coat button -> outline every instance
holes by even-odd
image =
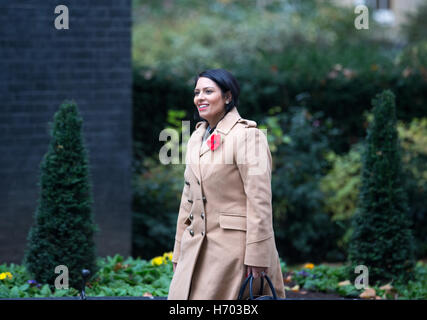
[[[200,184],[200,182],[197,178],[197,182],[199,186]]]
[[[202,198],[203,202],[207,203],[205,202],[207,202],[206,197],[203,196]]]
[[[204,212],[201,213],[201,218],[204,219],[205,215],[204,216]]]
[[[188,202],[193,203],[193,200],[188,199]]]
[[[201,234],[203,237],[205,233],[204,232],[203,230],[201,233]]]
[[[194,232],[193,229],[190,229],[189,232],[191,236],[194,236]]]
[[[185,181],[185,184],[189,186],[191,184],[189,182]]]
[[[189,217],[190,220],[193,220],[193,214],[191,213]]]

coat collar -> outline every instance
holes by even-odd
[[[218,123],[212,134],[209,135],[205,142],[201,146],[199,156],[202,156],[205,152],[211,151],[206,141],[209,140],[212,135],[213,134],[221,134],[221,145],[224,141],[226,136],[239,119],[241,119],[240,115],[238,111],[235,107],[227,113]],[[202,138],[207,130],[207,122],[203,125],[202,134]]]
[[[189,160],[190,166],[197,178],[200,182],[200,157],[207,152],[211,151],[206,142],[207,140],[202,144],[202,140],[207,128],[208,124],[206,121],[200,121],[195,125],[196,130],[194,133],[194,138],[191,143],[191,147],[189,148],[190,154],[189,153],[190,158]],[[227,113],[218,123],[213,133],[214,134],[221,134],[221,144],[223,144],[226,136],[234,126],[241,118],[241,117],[236,107],[235,107]],[[207,139],[211,136],[210,134]]]
[[[235,107],[229,111],[218,123],[215,129],[215,131],[217,131],[226,135],[228,134],[228,133],[235,124],[237,121],[241,119],[241,117],[236,107]],[[201,128],[200,130],[202,131],[202,135],[204,134],[207,128],[208,123],[205,121],[201,121],[197,123],[195,127],[196,129]]]

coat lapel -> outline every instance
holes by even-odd
[[[186,162],[190,167],[199,182],[200,180],[200,166],[199,155],[202,139],[207,127],[207,123],[203,121],[196,124],[196,130],[189,141],[188,145],[187,154],[187,158]]]
[[[224,142],[228,133],[238,120],[241,119],[240,115],[235,107],[225,115],[225,117],[218,122],[217,126],[211,135],[208,136],[208,137],[202,145],[200,149],[200,157],[204,155],[207,152],[212,152],[212,151],[209,146],[207,141],[211,139],[213,133],[214,134],[220,134],[221,136],[221,140],[219,148],[221,148],[221,146]],[[203,135],[206,129],[206,125],[203,133]]]
[[[221,144],[217,150],[221,147],[225,140],[226,136],[232,128],[237,122],[241,117],[236,107],[235,107],[225,115],[224,118],[219,121],[216,128],[213,133],[202,143],[202,140],[207,128],[207,121],[198,122],[196,125],[196,130],[193,135],[192,139],[190,139],[188,147],[188,155],[187,164],[189,163],[192,170],[199,182],[201,180],[200,163],[200,159],[204,154],[208,152],[212,152],[207,143],[207,141],[211,138],[212,134],[220,134],[221,136]]]

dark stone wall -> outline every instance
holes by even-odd
[[[33,223],[39,192],[38,182],[40,162],[49,144],[48,126],[59,106],[66,99],[72,99],[77,103],[84,121],[83,130],[90,163],[94,198],[94,216],[99,229],[96,239],[98,255],[103,256],[116,254],[129,255],[131,247],[131,114],[132,110],[131,97],[132,74],[131,69],[131,0],[82,0],[76,1],[24,0],[0,1],[0,262],[21,262],[24,252],[29,229]],[[56,5],[66,5],[69,10],[69,30],[56,30],[54,22],[56,17],[55,10]]]

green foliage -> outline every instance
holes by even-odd
[[[153,159],[147,158],[144,163],[144,167],[147,168],[144,172],[134,177],[133,219],[133,240],[132,255],[147,258],[152,256],[161,251],[169,251],[174,242],[176,223],[181,194],[183,185],[184,165],[174,164],[164,165]]]
[[[272,178],[274,226],[279,254],[288,262],[294,262],[307,260],[318,261],[325,259],[330,260],[339,260],[344,258],[343,253],[338,251],[335,244],[343,231],[337,224],[331,221],[327,213],[322,210],[324,196],[318,186],[320,179],[327,169],[327,163],[324,158],[325,154],[329,149],[328,138],[334,136],[339,133],[332,128],[330,121],[321,119],[321,114],[312,115],[303,108],[293,108],[287,113],[282,113],[267,117],[265,121],[266,125],[259,128],[267,127],[269,131],[267,135],[274,158],[273,162],[274,166]]]
[[[167,296],[171,279],[173,274],[172,264],[166,255],[162,260],[162,264],[158,266],[154,265],[149,261],[138,259],[129,258],[125,259],[118,254],[113,257],[97,258],[97,273],[92,280],[86,283],[86,296],[141,296],[145,293],[149,293],[155,296]],[[24,266],[12,264],[10,265],[4,264],[0,266],[0,273],[8,271],[13,275],[12,279],[0,280],[0,298],[50,297],[78,296],[80,291],[73,288],[58,290],[53,289],[47,284],[39,283],[35,282]]]
[[[134,72],[133,91],[133,140],[134,168],[138,174],[143,168],[143,159],[158,153],[164,142],[158,140],[160,133],[165,127],[165,123],[172,125],[176,128],[181,129],[180,119],[189,119],[192,109],[188,107],[192,104],[191,95],[191,88],[186,84],[182,82],[182,78],[176,77],[172,78],[166,71],[155,74],[149,70],[142,69]],[[192,123],[194,128],[194,119]]]
[[[348,297],[356,297],[362,292],[356,289],[353,285],[339,286],[338,283],[347,280],[349,276],[349,271],[348,266],[331,267],[326,265],[319,265],[311,269],[304,269],[299,271],[294,274],[293,279],[301,288],[312,291],[331,293],[338,293],[341,295]]]
[[[347,252],[348,243],[352,231],[351,224],[351,219],[356,208],[360,185],[361,155],[361,144],[355,144],[348,153],[341,156],[332,151],[327,154],[326,159],[331,163],[331,170],[320,179],[319,188],[325,194],[324,205],[324,210],[331,215],[331,219],[341,226],[345,231],[344,235],[337,242],[337,247],[342,251]]]
[[[173,274],[173,268],[167,253],[162,257],[157,257],[150,261],[130,258],[126,259],[119,255],[97,259],[98,272],[93,279],[86,284],[86,293],[88,297],[103,296],[141,296],[147,293],[157,296],[167,296],[169,287]],[[347,265],[335,267],[320,264],[312,269],[301,269],[288,267],[281,259],[282,271],[291,273],[295,282],[302,288],[313,291],[335,293],[347,297],[357,297],[361,291],[356,289],[352,284],[341,286],[337,284],[342,281],[348,280],[352,272]],[[78,296],[79,292],[75,289],[63,290],[51,290],[48,285],[29,283],[31,277],[24,266],[12,264],[1,264],[0,273],[9,272],[13,275],[11,279],[0,280],[0,298],[37,297],[51,297]],[[394,284],[398,294],[398,299],[427,299],[427,265],[419,261],[416,266],[414,272],[414,280],[407,283],[398,283]],[[383,296],[384,291],[373,285],[379,296]],[[160,258],[162,264],[156,265],[153,261]],[[386,298],[393,299],[393,296]]]
[[[271,108],[278,105],[287,108],[292,105],[301,105],[297,98],[302,94],[307,96],[305,105],[310,112],[322,111],[333,119],[343,133],[333,141],[332,149],[339,153],[348,150],[349,146],[364,136],[363,111],[369,107],[371,96],[387,87],[393,89],[397,97],[399,119],[408,120],[413,116],[423,116],[426,99],[421,93],[426,91],[426,75],[425,46],[409,47],[400,50],[393,44],[377,39],[375,25],[371,25],[371,32],[360,32],[354,28],[354,13],[352,9],[336,6],[331,2],[276,0],[264,5],[252,0],[253,5],[243,4],[238,1],[212,1],[202,4],[188,0],[180,2],[136,2],[133,38],[133,52],[135,72],[135,104],[139,104],[140,96],[146,94],[140,109],[151,116],[147,118],[136,117],[136,134],[141,134],[146,143],[136,147],[136,151],[148,147],[157,141],[158,125],[164,122],[167,108],[185,109],[190,116],[195,109],[191,100],[192,78],[203,69],[221,67],[230,70],[241,83],[240,110],[245,117],[260,121],[263,115]],[[148,119],[153,122],[151,133],[144,122]],[[145,78],[141,83],[141,73]]]
[[[427,72],[427,39],[424,40],[406,47],[396,56],[396,61],[400,66],[404,66],[405,68],[403,71],[403,77],[407,78],[412,75],[417,75],[423,77],[419,80],[426,80]]]
[[[398,130],[403,150],[402,159],[405,178],[405,190],[407,190],[408,200],[410,207],[410,217],[413,227],[413,235],[416,241],[415,252],[416,256],[420,258],[427,256],[427,209],[425,205],[425,200],[427,197],[427,117],[420,119],[415,119],[406,125],[402,123],[398,126]]]
[[[41,164],[40,185],[41,189],[39,202],[35,216],[35,222],[28,236],[28,246],[24,262],[37,281],[53,285],[55,278],[59,275],[54,272],[56,266],[61,265],[67,266],[69,271],[70,286],[74,287],[80,285],[81,270],[85,268],[95,272],[95,248],[93,237],[96,228],[93,221],[91,205],[92,201],[91,186],[89,180],[89,172],[87,156],[81,133],[82,121],[75,102],[64,102],[54,116],[50,144]]]
[[[167,296],[171,279],[173,274],[172,264],[169,260],[165,259],[163,264],[159,266],[155,266],[149,261],[138,259],[134,259],[130,257],[125,259],[119,255],[97,260],[100,271],[95,279],[88,284],[89,288],[86,290],[87,296],[141,296],[147,292],[155,296]]]
[[[338,294],[341,296],[349,298],[358,298],[364,289],[357,289],[349,279],[354,278],[354,272],[350,265],[334,266],[322,265],[317,265],[312,269],[296,269],[292,271],[292,280],[303,289],[313,291]],[[384,299],[427,299],[427,265],[420,260],[416,265],[414,270],[413,279],[408,282],[392,282],[391,284],[394,288],[397,296],[389,294],[377,284],[370,284],[368,285],[376,291],[376,295]],[[347,284],[343,283],[348,280]]]
[[[156,252],[169,250],[174,241],[176,222],[183,182],[184,165],[171,163],[172,164],[162,164],[159,160],[159,156],[155,155],[154,158],[147,157],[139,162],[135,162],[135,173],[133,179],[133,226],[132,255],[147,258],[156,254]],[[190,131],[186,124],[181,124],[187,113],[183,110],[168,110],[166,118],[168,126],[163,129],[173,130],[173,132],[179,134],[178,141],[168,139],[159,150],[165,148],[170,150],[171,145],[179,144],[178,152],[179,150],[178,158],[174,158],[168,151],[168,156],[172,160],[182,164],[184,160],[180,161],[179,157],[183,157],[186,147],[185,142],[180,139],[188,139]],[[183,135],[188,133],[188,137],[182,137]],[[158,241],[152,241],[152,239],[158,239]]]
[[[427,189],[427,118],[415,118],[408,124],[399,121],[397,126],[400,144],[402,148],[402,163],[405,179],[405,189],[407,193],[410,206],[410,215],[413,227],[413,233],[416,243],[416,257],[421,258],[427,256],[427,211],[424,205]],[[343,238],[338,242],[338,246],[346,251],[352,230],[350,223],[356,209],[359,193],[360,183],[362,144],[358,143],[353,145],[348,153],[339,155],[332,151],[326,156],[331,165],[331,170],[321,179],[320,188],[325,194],[325,209],[330,213],[333,220],[339,221],[347,230]],[[373,118],[370,113],[367,118]],[[367,119],[368,123],[373,120]]]
[[[357,61],[348,53],[357,46],[359,53],[367,46],[362,46],[368,34],[359,32],[353,26],[354,14],[351,9],[335,6],[331,3],[318,4],[314,1],[291,1],[287,0],[269,1],[269,5],[259,5],[258,1],[248,0],[243,4],[237,1],[211,1],[202,5],[186,1],[177,4],[171,3],[171,7],[160,11],[158,5],[147,4],[136,9],[133,44],[133,55],[135,63],[139,66],[150,66],[155,70],[166,65],[171,73],[188,77],[194,76],[195,70],[200,70],[210,67],[218,67],[235,68],[243,72],[248,66],[250,73],[259,66],[276,67],[280,70],[288,70],[294,74],[297,69],[305,75],[313,74],[308,65],[315,66],[325,72],[332,66],[329,62],[339,63]],[[331,59],[319,54],[322,49],[339,46],[341,54],[337,50],[329,53]],[[363,62],[377,54],[371,50],[369,55],[364,52]],[[302,50],[314,49],[301,55]],[[287,59],[281,57],[285,51]],[[254,5],[248,5],[249,1]]]
[[[360,185],[361,155],[362,144],[355,144],[350,150],[349,152],[341,156],[332,151],[327,154],[326,158],[332,165],[331,170],[321,179],[320,186],[321,190],[327,194],[327,197],[325,201],[325,208],[327,211],[332,213],[332,219],[334,220],[345,221],[352,217],[355,209]]]
[[[349,249],[349,259],[352,265],[366,265],[369,269],[370,278],[372,282],[387,281],[395,279],[409,279],[414,266],[413,249],[413,243],[407,199],[403,185],[400,153],[396,125],[395,102],[394,94],[390,91],[384,91],[373,99],[374,122],[369,126],[363,157],[362,178],[362,185],[360,193],[360,201],[353,219],[353,232]]]
[[[286,262],[284,261],[279,257],[279,258],[281,269],[282,274],[283,274],[289,271],[289,268]]]
[[[410,280],[406,283],[396,283],[395,286],[400,295],[399,299],[412,299],[410,300],[417,299],[427,299],[427,264],[420,261],[416,264],[414,271],[414,280]]]

